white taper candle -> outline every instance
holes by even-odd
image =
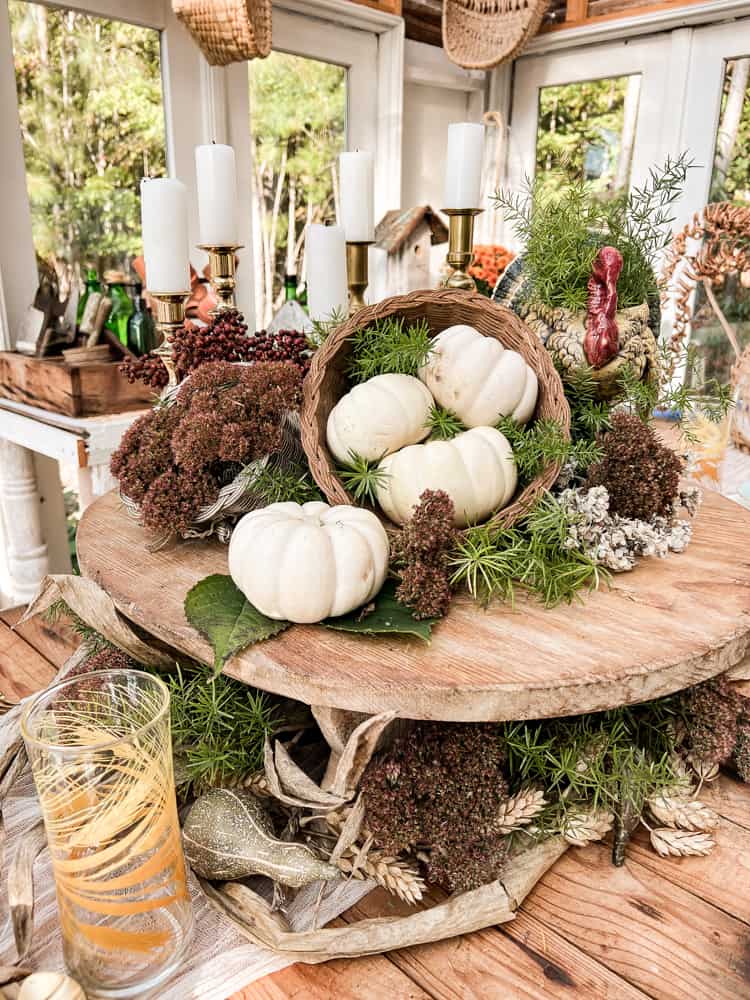
[[[238,241],[238,213],[236,167],[234,149],[228,145],[213,143],[196,147],[195,152],[200,244],[212,246],[235,245]]]
[[[480,208],[480,194],[485,125],[473,123],[452,123],[448,128],[444,200],[442,207],[448,209],[457,209]]]
[[[306,249],[305,253],[308,307],[310,317],[315,320],[328,320],[335,311],[346,314],[348,306],[348,290],[346,268],[345,234],[342,227],[309,224],[306,231]]]
[[[374,187],[373,154],[365,151],[341,152],[339,160],[340,200],[340,221],[345,233],[347,242],[372,242],[374,238]]]
[[[141,180],[141,218],[147,289],[152,292],[172,293],[187,292],[190,288],[187,190],[184,184],[178,180],[169,178],[145,179]]]

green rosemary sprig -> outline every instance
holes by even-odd
[[[510,417],[502,417],[496,428],[501,431],[511,444],[514,460],[521,485],[528,483],[543,472],[550,465],[554,463],[564,464],[568,460],[574,461],[577,469],[583,471],[601,457],[601,450],[594,440],[583,438],[573,442],[567,439],[560,425],[553,420],[539,420],[529,427],[520,425]]]
[[[353,497],[355,501],[372,503],[376,503],[377,487],[382,488],[389,477],[387,473],[378,466],[379,461],[371,462],[350,450],[348,465],[338,467],[337,471],[340,479],[347,490]]]
[[[289,501],[301,504],[312,501],[322,501],[323,497],[313,480],[309,471],[300,466],[277,465],[269,463],[260,472],[254,473],[251,490],[260,497],[264,505],[279,502]]]
[[[431,431],[430,440],[449,440],[468,429],[452,411],[450,411],[437,404],[433,404],[428,417],[428,425]]]
[[[347,319],[346,311],[336,308],[327,319],[316,319],[312,320],[312,324],[313,330],[306,335],[307,341],[311,349],[316,350],[321,346],[332,332]]]
[[[379,374],[400,373],[415,376],[419,368],[426,362],[431,350],[430,327],[425,319],[408,325],[403,317],[389,316],[372,323],[356,332],[351,339],[352,351],[347,372],[353,382],[363,382]]]

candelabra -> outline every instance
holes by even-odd
[[[467,272],[473,258],[473,241],[474,219],[483,210],[479,209],[442,209],[444,213],[449,216],[449,247],[446,259],[453,272],[443,281],[443,287],[468,290],[476,290],[475,280]]]
[[[172,339],[176,331],[181,328],[184,322],[186,301],[189,296],[189,291],[181,292],[149,292],[150,296],[156,301],[156,325],[162,336],[160,345],[156,349],[154,353],[160,357],[168,373],[168,389],[174,388],[177,384],[177,378],[173,350]]]
[[[210,277],[211,285],[218,302],[212,311],[213,316],[236,308],[234,296],[236,263],[235,255],[237,250],[242,249],[242,245],[233,244],[221,245],[200,244],[197,248],[205,251],[209,258]]]
[[[369,283],[368,264],[368,252],[372,242],[346,242],[347,281],[349,293],[349,316],[353,315],[359,310],[365,306],[364,295]]]

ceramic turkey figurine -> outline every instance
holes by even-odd
[[[561,307],[551,308],[528,297],[527,280],[523,270],[523,258],[519,257],[507,269],[497,284],[493,297],[498,303],[512,309],[540,338],[563,372],[572,374],[578,369],[589,367],[597,385],[598,395],[605,399],[617,395],[619,371],[628,364],[643,380],[657,377],[657,347],[653,329],[658,331],[660,318],[658,304],[645,302],[640,305],[618,310],[617,283],[623,264],[622,256],[616,248],[606,245],[600,249],[594,261],[588,283],[588,300],[586,312],[575,312]]]

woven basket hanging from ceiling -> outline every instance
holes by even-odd
[[[451,61],[466,69],[483,70],[492,68],[519,55],[538,30],[549,0],[443,0],[442,28],[443,46]]]
[[[172,0],[173,10],[192,35],[209,63],[215,67],[256,58],[265,58],[271,52],[272,30],[272,17],[271,0]]]

